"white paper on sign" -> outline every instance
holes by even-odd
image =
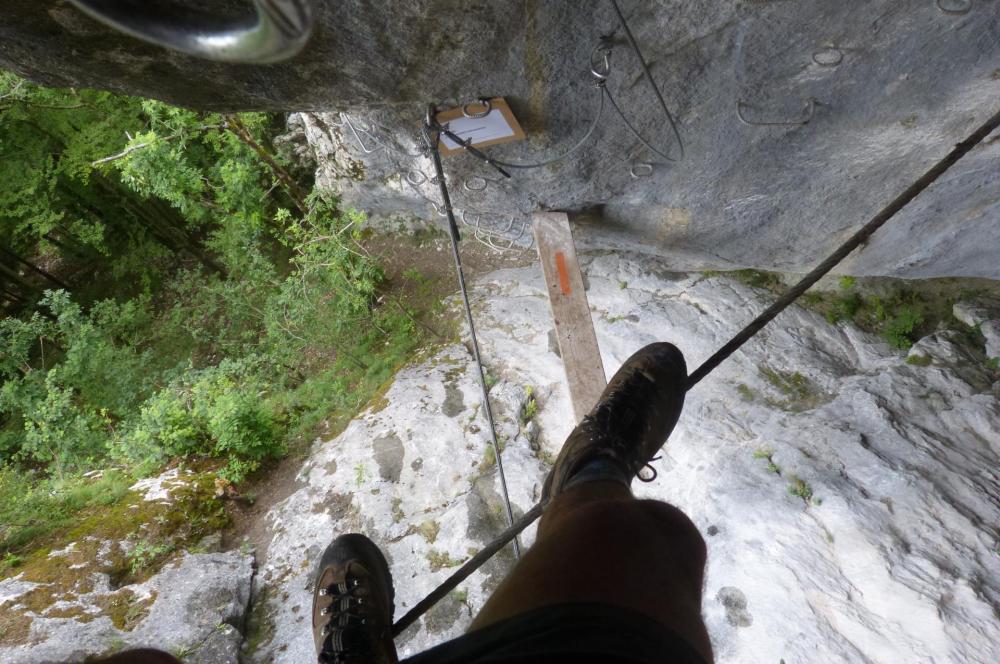
[[[515,134],[514,130],[508,123],[502,112],[498,109],[493,109],[483,118],[472,118],[462,117],[451,120],[447,123],[447,128],[460,138],[466,140],[471,139],[473,145],[492,140],[509,137]],[[457,149],[462,147],[443,134],[439,137],[448,149]]]

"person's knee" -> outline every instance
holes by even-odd
[[[687,515],[679,509],[665,502],[654,500],[642,500],[638,503],[657,534],[670,542],[672,548],[678,550],[682,556],[697,566],[704,566],[707,556],[707,545],[699,530]]]

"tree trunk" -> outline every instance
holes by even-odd
[[[283,167],[258,143],[254,140],[249,130],[235,114],[225,114],[227,128],[243,142],[257,153],[260,158],[267,164],[275,175],[285,186],[288,193],[302,213],[306,214],[308,210],[305,200],[306,194],[287,170]]]
[[[0,253],[24,265],[47,280],[54,285],[63,289],[70,290],[70,287],[65,283],[50,273],[5,247],[0,246]]]
[[[50,232],[43,234],[43,238],[66,253],[74,256],[82,260],[86,260],[88,256],[77,248],[70,246],[61,240],[57,239],[53,233]]]
[[[24,279],[17,271],[2,263],[0,263],[0,270],[5,276],[8,281],[15,283],[23,289],[39,293],[42,291],[40,289]]]

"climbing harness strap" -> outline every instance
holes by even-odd
[[[686,387],[688,391],[708,375],[804,293],[870,237],[882,226],[1000,126],[1000,112],[997,112],[881,210],[867,223],[797,283],[780,296],[774,303],[747,325],[728,342],[690,374]],[[471,558],[394,624],[393,635],[398,635],[481,566],[511,540],[542,515],[544,504],[538,503],[476,555]],[[442,195],[448,205],[447,188],[441,176]],[[458,234],[455,227],[453,238]]]

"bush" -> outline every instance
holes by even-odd
[[[863,303],[861,296],[856,293],[852,293],[849,295],[835,298],[832,303],[832,308],[828,311],[826,315],[828,322],[835,323],[841,320],[853,320],[855,316],[862,307]]]
[[[903,306],[887,321],[882,335],[890,345],[898,349],[908,349],[916,341],[914,333],[923,321],[923,316],[918,310],[909,306]]]
[[[158,392],[142,406],[138,420],[117,444],[118,452],[130,460],[139,462],[162,461],[173,456],[195,455],[226,458],[230,461],[223,473],[231,481],[240,481],[248,473],[258,468],[261,460],[281,454],[280,432],[274,413],[262,398],[265,391],[256,374],[256,360],[252,358],[244,361],[225,360],[217,366],[199,370],[189,370],[171,384]]]

